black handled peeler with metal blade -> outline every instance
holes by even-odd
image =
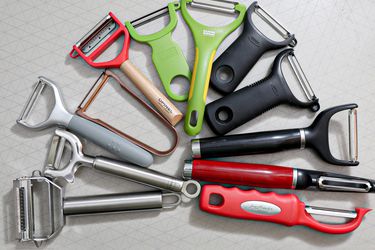
[[[203,158],[222,157],[240,155],[268,153],[280,151],[288,149],[305,148],[313,148],[319,155],[322,159],[331,164],[345,166],[355,166],[359,165],[358,158],[357,108],[358,104],[347,104],[330,108],[325,110],[320,113],[309,127],[252,133],[233,135],[192,140],[192,153],[194,158]],[[339,112],[345,110],[349,110],[348,116],[349,122],[349,145],[348,149],[349,157],[346,159],[338,159],[333,156],[330,149],[329,140],[329,127],[332,116]]]

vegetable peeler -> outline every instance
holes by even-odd
[[[306,128],[271,131],[232,135],[192,140],[192,153],[194,158],[203,158],[222,157],[239,155],[254,154],[277,152],[282,150],[300,148],[300,149],[309,148],[313,148],[323,160],[331,164],[345,166],[356,166],[359,164],[358,159],[358,149],[357,104],[346,104],[329,108],[321,112],[310,126]],[[337,159],[332,154],[329,145],[329,125],[331,117],[335,114],[348,109],[349,131],[349,138],[348,159]]]
[[[213,63],[212,72],[210,80],[210,83],[213,88],[223,94],[227,94],[234,91],[251,69],[265,52],[282,48],[287,46],[294,47],[297,43],[295,36],[288,31],[269,14],[264,9],[259,6],[257,2],[253,2],[247,10],[242,33]],[[263,34],[254,24],[252,20],[253,13],[257,14],[260,18],[278,33],[285,40],[281,41],[274,41]]]
[[[112,213],[116,213],[128,211],[148,211],[173,208],[180,204],[181,198],[179,194],[173,193],[164,193],[160,191],[156,191],[136,193],[124,193],[100,195],[76,197],[64,197],[64,189],[57,184],[45,177],[40,175],[40,172],[34,171],[32,177],[22,177],[18,178],[13,181],[13,190],[15,197],[16,212],[17,232],[17,239],[23,242],[35,241],[34,242],[38,248],[44,242],[56,236],[61,230],[65,223],[65,216],[74,215],[79,215]]]
[[[92,87],[76,110],[76,114],[111,131],[116,134],[153,154],[160,156],[165,156],[171,154],[175,149],[178,143],[178,135],[176,129],[161,115],[156,111],[148,104],[139,97],[115,74],[109,70],[105,70],[98,79]],[[159,150],[150,146],[139,140],[112,126],[104,121],[100,119],[89,116],[86,112],[100,92],[108,82],[110,78],[114,79],[116,83],[118,83],[122,89],[129,93],[138,102],[144,107],[154,116],[169,130],[170,130],[173,137],[174,138],[173,143],[169,149],[165,150]]]
[[[274,61],[271,73],[263,79],[259,81],[241,89],[210,103],[206,107],[205,119],[210,127],[216,134],[223,135],[280,104],[287,104],[301,108],[308,108],[315,112],[320,109],[319,102],[312,89],[294,54],[293,49],[286,49],[278,54]],[[298,82],[302,89],[308,101],[301,101],[297,99],[290,89],[287,82],[284,77],[282,70],[282,61],[289,62]]]
[[[187,94],[181,95],[174,93],[171,88],[171,83],[174,78],[181,75],[189,80],[191,79],[191,73],[185,57],[181,49],[177,43],[172,40],[172,33],[177,25],[177,16],[176,12],[180,7],[180,2],[171,2],[165,7],[148,14],[135,20],[124,22],[132,38],[137,41],[143,43],[147,43],[152,49],[152,60],[155,66],[165,90],[169,97],[176,101],[186,101],[188,96]],[[169,13],[169,24],[159,31],[148,35],[140,35],[135,28],[150,22]]]
[[[83,154],[82,149],[82,145],[79,139],[73,134],[65,130],[57,129],[51,143],[50,150],[48,154],[47,164],[43,173],[46,177],[55,178],[62,178],[71,183],[74,182],[74,175],[77,169],[82,166],[88,167],[110,174],[125,178],[131,181],[136,182],[160,189],[184,194],[188,198],[196,198],[200,192],[200,185],[197,181],[193,180],[184,181],[171,176],[166,175],[153,170],[136,166],[126,163],[117,161],[103,157],[95,157]],[[70,148],[70,160],[67,165],[61,166],[62,157],[64,153],[65,148]]]
[[[140,166],[147,167],[153,163],[153,158],[151,154],[116,134],[94,123],[79,116],[69,113],[64,106],[63,100],[60,91],[54,82],[44,77],[40,76],[38,82],[24,107],[20,116],[17,121],[17,123],[32,129],[41,130],[55,125],[64,127],[100,146],[127,162],[131,162]],[[44,92],[48,86],[52,89],[55,104],[47,119],[39,123],[32,123],[29,121],[30,113],[34,108],[40,95]]]
[[[97,68],[120,68],[125,74],[136,86],[155,107],[174,127],[182,118],[182,113],[170,102],[168,98],[163,95],[151,81],[144,76],[128,59],[128,52],[130,44],[130,37],[128,31],[111,11],[106,17],[102,19],[99,23],[74,45],[70,55],[73,58],[81,57],[91,66]],[[122,35],[124,39],[122,50],[114,59],[104,62],[95,62],[95,59],[101,55],[108,47],[121,37]]]
[[[246,10],[246,6],[233,1],[207,0],[180,0],[182,16],[188,25],[193,35],[195,44],[195,59],[188,99],[188,103],[184,126],[186,133],[191,136],[199,134],[202,127],[204,116],[205,105],[212,65],[213,60],[217,49],[221,42],[242,23]],[[187,7],[188,3],[192,7],[194,7],[227,13],[238,13],[238,17],[233,22],[222,27],[210,27],[202,24],[193,19],[188,12]]]
[[[369,193],[375,192],[374,180],[327,172],[269,165],[246,163],[216,161],[195,159],[191,161],[185,161],[183,172],[183,178],[207,182],[267,188],[295,189],[299,190],[308,189],[323,191],[335,191],[348,192]]]
[[[335,234],[343,234],[351,232],[358,228],[361,223],[363,218],[371,209],[365,208],[356,208],[355,211],[311,206],[307,205],[301,201],[296,195],[292,194],[281,195],[273,192],[265,193],[258,192],[257,190],[244,191],[235,187],[227,188],[217,185],[205,185],[202,189],[202,193],[200,197],[200,209],[206,212],[218,215],[240,219],[264,221],[271,222],[291,226],[302,225],[324,233]],[[349,222],[342,224],[330,224],[317,221],[312,215],[318,215],[351,219]],[[214,195],[222,200],[219,204],[211,204],[210,198]]]

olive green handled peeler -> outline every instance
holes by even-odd
[[[185,57],[181,49],[177,43],[172,40],[172,33],[177,24],[177,16],[176,12],[180,7],[180,2],[171,2],[165,7],[132,21],[127,21],[125,24],[132,38],[138,42],[147,43],[152,49],[152,60],[158,73],[165,90],[169,97],[176,101],[187,101],[188,94],[179,95],[173,92],[171,88],[171,83],[173,79],[179,76],[186,77],[189,81],[191,78],[191,73]],[[147,35],[140,35],[135,28],[150,22],[158,18],[167,14],[168,12],[170,21],[168,25],[159,31],[155,33]]]
[[[246,11],[246,6],[240,3],[224,0],[223,1],[217,0],[181,0],[181,7],[180,7],[183,18],[188,25],[193,35],[195,44],[195,59],[188,99],[187,111],[185,117],[185,124],[184,128],[186,133],[192,136],[200,133],[202,127],[204,116],[205,105],[213,60],[217,49],[223,40],[241,24],[244,18]],[[210,27],[202,24],[193,19],[191,15],[188,12],[187,5],[194,7],[227,13],[238,13],[237,18],[232,22],[224,26],[216,27]]]

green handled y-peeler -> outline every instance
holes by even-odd
[[[175,28],[177,24],[177,16],[176,12],[180,7],[180,2],[173,2],[168,4],[168,6],[153,12],[135,20],[130,22],[128,20],[125,24],[132,38],[139,42],[149,44],[152,48],[152,59],[164,87],[169,97],[176,101],[183,101],[187,100],[188,94],[180,95],[174,93],[171,88],[171,83],[174,78],[178,76],[184,77],[190,80],[191,76],[191,72],[181,49],[177,43],[173,41],[171,33]],[[155,33],[147,35],[141,35],[134,29],[164,15],[169,13],[170,23],[161,30]]]
[[[217,49],[223,40],[242,23],[246,12],[246,6],[237,2],[213,0],[181,0],[181,12],[184,19],[188,25],[193,35],[195,43],[195,60],[190,89],[189,93],[187,111],[185,117],[185,124],[184,128],[187,134],[191,135],[196,135],[201,131],[204,115],[205,105],[213,60]],[[187,3],[192,7],[196,7],[228,13],[239,13],[238,17],[231,23],[220,27],[210,27],[202,24],[193,19],[187,10]]]

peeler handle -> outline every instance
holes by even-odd
[[[120,68],[125,74],[155,107],[170,123],[174,126],[181,120],[183,115],[167,97],[161,93],[157,87],[141,72],[128,60],[127,60],[121,64]]]
[[[143,149],[126,140],[120,136],[92,122],[82,118],[76,115],[74,115],[68,125],[67,128],[78,135],[83,137],[98,145],[122,159],[122,160],[136,164],[140,166],[146,167],[150,166],[153,162],[153,158],[151,154]]]
[[[228,184],[269,188],[273,188],[294,189],[295,187],[293,181],[293,168],[259,164],[253,164],[233,162],[227,162],[195,159],[191,162],[185,162],[184,173],[186,173],[185,169],[191,169],[190,178],[201,181]],[[190,166],[186,167],[188,163]]]
[[[270,131],[224,136],[207,138],[192,140],[192,145],[193,157],[198,158],[203,158],[222,157],[242,155],[269,153],[276,152],[288,149],[292,149],[301,148],[301,141],[303,144],[303,139],[301,135],[300,129],[288,129],[286,130]]]

